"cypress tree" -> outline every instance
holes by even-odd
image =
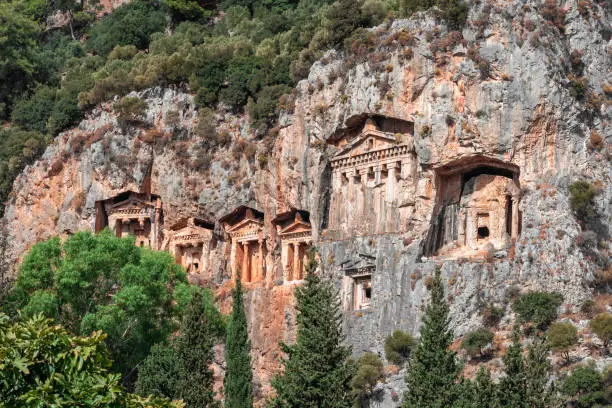
[[[253,405],[251,360],[250,353],[251,345],[248,335],[247,323],[243,300],[243,295],[240,277],[238,273],[236,280],[236,285],[233,291],[233,303],[231,316],[228,323],[226,339],[226,357],[227,369],[224,381],[225,407],[230,408],[251,408]]]
[[[505,376],[500,380],[499,395],[498,397],[501,407],[516,408],[527,407],[525,375],[525,366],[523,356],[523,348],[520,342],[520,326],[515,324],[512,335],[512,343],[509,347],[506,354],[503,358],[505,369]]]
[[[552,396],[554,389],[547,386],[551,368],[551,364],[548,358],[549,346],[544,337],[537,337],[528,348],[525,364],[525,374],[527,403],[530,408],[544,408],[550,406],[553,398]]]
[[[455,353],[449,349],[453,339],[453,334],[449,326],[449,307],[444,298],[444,291],[439,269],[437,267],[431,287],[431,298],[423,318],[423,324],[420,330],[420,339],[412,358],[409,371],[405,378],[407,390],[404,394],[403,408],[435,408],[450,407],[458,397],[459,387],[456,383],[462,368],[457,362]]]
[[[339,297],[335,288],[329,280],[323,280],[315,274],[316,264],[312,253],[306,271],[306,283],[295,290],[297,317],[297,334],[296,343],[291,345],[281,344],[282,351],[287,355],[282,361],[283,371],[273,379],[272,384],[276,391],[276,395],[271,405],[275,407],[292,408],[348,408],[352,406],[353,400],[350,391],[350,384],[354,371],[354,366],[348,360],[350,348],[342,345],[344,338],[341,327],[341,317]]]
[[[176,351],[179,362],[179,379],[177,385],[179,392],[179,397],[183,399],[186,404],[187,408],[198,408],[207,406],[213,402],[213,372],[211,368],[214,356],[213,347],[222,331],[216,314],[211,305],[206,304],[200,291],[195,291],[186,310],[186,314],[181,326],[181,333],[175,342]]]

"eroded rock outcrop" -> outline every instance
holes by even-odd
[[[593,2],[586,14],[579,12],[576,1],[564,2],[565,26],[562,32],[542,18],[539,1],[473,5],[468,26],[461,33],[448,31],[428,13],[373,29],[367,39],[356,39],[351,57],[332,50],[312,67],[309,77],[297,84],[293,112],[282,112],[274,146],[266,146],[249,127],[246,118],[218,112],[216,130],[231,136],[231,146],[208,153],[199,148],[207,136],[194,132],[198,115],[191,96],[176,90],[151,89],[137,94],[149,103],[145,124],[120,127],[109,103],[94,109],[78,127],[60,135],[40,160],[18,177],[6,214],[12,230],[17,256],[35,242],[56,234],[95,228],[95,203],[129,190],[142,191],[145,185],[163,200],[164,222],[169,226],[191,216],[215,221],[243,204],[262,214],[257,237],[238,248],[219,223],[214,229],[215,251],[206,261],[221,301],[226,306],[233,268],[251,258],[247,303],[253,346],[256,388],[262,396],[269,392],[269,380],[278,367],[278,340],[291,340],[293,329],[293,264],[303,261],[303,253],[282,245],[283,233],[274,217],[299,210],[307,214],[310,239],[303,242],[318,247],[322,273],[335,279],[343,297],[347,338],[357,354],[367,350],[382,353],[384,338],[396,327],[416,333],[427,297],[426,278],[440,263],[447,286],[455,334],[459,336],[481,324],[480,308],[483,303],[507,304],[508,289],[559,291],[570,312],[592,295],[592,283],[601,266],[583,254],[575,240],[582,230],[568,205],[568,184],[584,178],[601,186],[597,201],[603,240],[612,217],[610,106],[603,89],[611,83],[609,12]],[[583,101],[573,96],[570,55],[575,49],[581,52],[582,75],[589,80],[590,92]],[[401,375],[382,388],[382,406],[393,406],[392,396],[401,393]],[[595,148],[589,138],[594,131],[605,139]]]

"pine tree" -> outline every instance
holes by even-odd
[[[537,337],[529,347],[525,363],[525,372],[527,405],[531,408],[544,408],[550,406],[552,399],[552,394],[553,390],[547,386],[551,368],[551,364],[548,358],[549,346],[544,337]]]
[[[344,338],[341,327],[341,316],[339,299],[336,289],[329,280],[323,280],[315,274],[316,264],[312,253],[306,271],[306,281],[304,285],[295,289],[297,317],[297,334],[296,343],[291,345],[281,344],[282,349],[286,356],[282,361],[283,371],[273,379],[272,384],[277,394],[271,405],[275,407],[292,408],[350,408],[353,401],[350,391],[350,384],[354,371],[354,366],[348,360],[350,348],[342,345]]]
[[[460,388],[456,384],[461,368],[457,362],[455,353],[449,349],[453,339],[453,334],[449,326],[449,307],[444,298],[444,292],[439,267],[435,273],[431,288],[431,299],[424,315],[418,344],[411,360],[409,371],[405,379],[408,388],[404,395],[403,408],[435,408],[450,407],[457,398]]]
[[[204,407],[213,402],[213,372],[210,368],[214,358],[213,347],[220,334],[218,324],[209,307],[205,304],[204,299],[200,291],[196,291],[193,295],[187,309],[181,328],[181,335],[174,341],[179,361],[179,378],[177,386],[181,397],[189,408]]]
[[[248,336],[247,320],[244,308],[243,295],[240,276],[237,274],[236,281],[236,285],[233,291],[233,300],[232,313],[228,323],[226,339],[226,350],[225,348],[227,369],[224,381],[225,407],[230,408],[250,408],[253,406],[252,383],[252,375],[250,351],[251,345]]]
[[[473,384],[473,407],[484,408],[492,408],[497,406],[495,402],[496,392],[496,386],[492,380],[490,371],[482,366],[481,366],[477,374]]]
[[[505,376],[500,380],[499,393],[498,397],[501,407],[516,408],[527,407],[526,387],[525,376],[525,366],[523,356],[523,348],[520,339],[520,326],[515,324],[512,335],[512,343],[509,347],[507,352],[503,359],[505,367]]]

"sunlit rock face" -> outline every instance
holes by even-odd
[[[564,296],[564,310],[575,311],[592,293],[591,284],[600,267],[575,244],[581,228],[570,210],[568,185],[581,178],[601,186],[596,202],[603,231],[611,224],[610,108],[606,103],[591,105],[572,96],[568,75],[571,50],[581,50],[585,74],[594,93],[603,96],[603,85],[610,83],[609,40],[606,36],[609,13],[594,2],[589,16],[579,14],[576,1],[566,1],[565,35],[551,29],[539,14],[540,1],[493,2],[485,30],[470,22],[483,19],[486,3],[472,4],[462,40],[441,49],[453,36],[431,15],[423,14],[374,29],[377,41],[372,58],[351,58],[332,50],[311,68],[309,77],[297,84],[293,112],[282,112],[271,152],[249,126],[248,118],[218,110],[215,127],[230,134],[233,146],[210,153],[209,163],[201,164],[203,135],[196,135],[197,109],[190,94],[172,89],[151,89],[135,93],[148,103],[146,126],[120,129],[110,102],[94,109],[78,127],[61,134],[38,162],[26,168],[16,181],[6,213],[17,257],[35,242],[57,234],[96,229],[96,203],[129,191],[143,193],[150,178],[150,192],[160,196],[163,208],[162,247],[193,269],[200,253],[180,253],[169,248],[173,224],[192,217],[213,221],[208,256],[203,255],[191,280],[213,285],[224,311],[228,312],[232,278],[238,270],[245,284],[257,395],[262,398],[270,391],[269,380],[279,367],[279,341],[291,341],[295,334],[294,287],[302,282],[299,272],[309,246],[318,249],[319,273],[334,280],[340,292],[347,340],[356,356],[368,350],[384,355],[384,338],[397,328],[417,334],[428,295],[426,283],[436,266],[441,266],[456,337],[482,325],[481,305],[494,302],[509,313],[508,289],[557,291]],[[388,380],[380,395],[380,407],[395,407],[392,396],[402,393],[401,374]],[[260,162],[235,149],[240,141],[250,143],[267,159]],[[605,137],[604,147],[598,150],[588,144],[592,130]],[[538,40],[524,25],[531,20],[541,27]],[[488,62],[489,74],[483,75],[474,53]],[[414,38],[410,45],[399,42],[398,34],[407,32]],[[178,124],[167,121],[168,112],[178,112]],[[505,322],[497,338],[504,342]]]

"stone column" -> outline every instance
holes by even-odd
[[[231,238],[231,239],[230,264],[231,271],[230,275],[232,278],[232,280],[235,280],[238,266],[237,261],[238,244],[234,237]]]
[[[367,187],[368,169],[359,169],[360,181],[360,188],[361,190],[358,196],[358,211],[354,220],[359,227],[363,221],[362,217],[366,216],[366,210],[367,212],[366,203],[366,198],[368,186]]]
[[[355,178],[356,174],[355,170],[351,170],[346,172],[346,176],[348,180],[348,190],[346,200],[345,202],[339,205],[344,205],[344,232],[348,232],[352,224],[352,218],[358,214],[358,205],[356,195]]]
[[[517,238],[519,234],[519,196],[517,195],[513,195],[512,198],[512,216],[511,237],[513,238]]]
[[[300,262],[300,258],[299,254],[300,244],[299,242],[295,242],[294,245],[294,251],[293,272],[293,279],[296,280],[300,280],[301,278],[302,270],[301,272]]]
[[[258,242],[258,256],[257,273],[256,280],[259,281],[263,280],[264,276],[264,264],[263,243],[263,239],[259,239]]]
[[[203,241],[201,245],[200,269],[203,274],[206,270],[207,272],[208,262],[208,243],[207,241]]]
[[[250,275],[250,262],[249,243],[250,242],[247,241],[243,242],[243,252],[242,275],[242,281],[245,282],[250,282],[252,277]]]
[[[386,185],[385,198],[385,212],[386,216],[384,220],[385,232],[389,232],[394,229],[393,227],[395,224],[396,220],[390,219],[395,215],[393,210],[397,195],[397,176],[398,166],[397,162],[392,162],[387,164],[387,169],[388,173]]]

